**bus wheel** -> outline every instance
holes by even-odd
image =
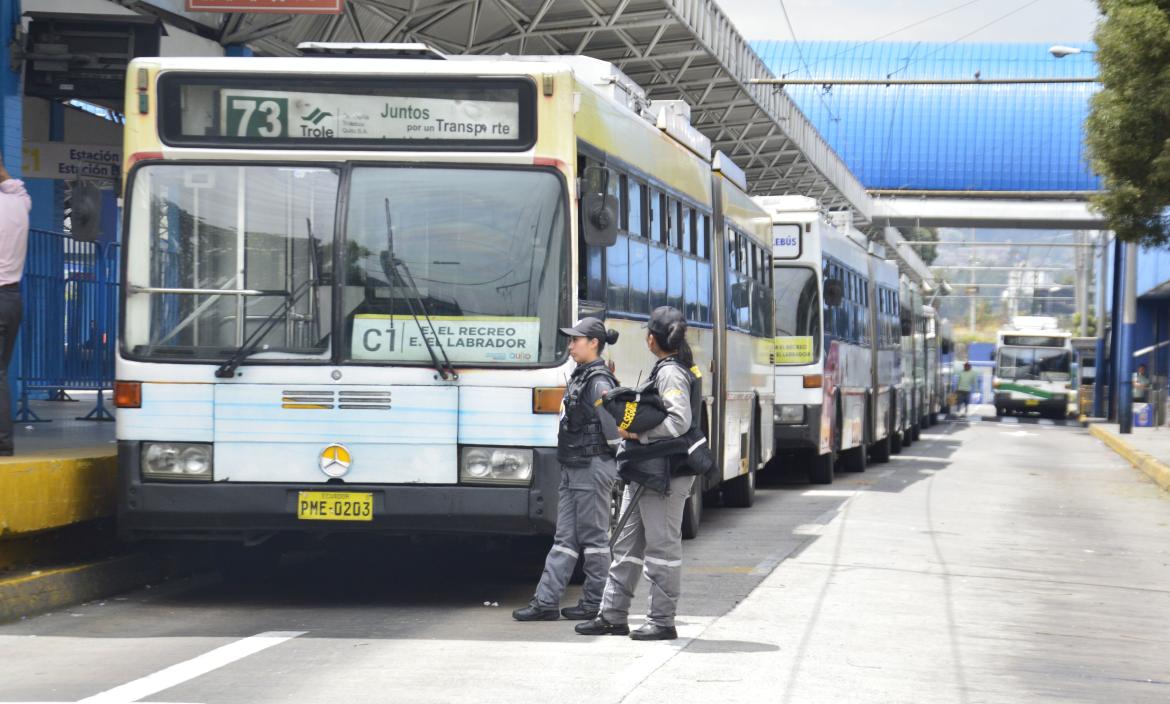
[[[914,442],[920,439],[921,430],[920,425],[917,424],[912,427],[911,432],[911,438]],[[905,444],[910,444],[909,442]]]
[[[748,472],[735,478],[724,485],[722,492],[723,501],[725,506],[739,508],[749,508],[753,505],[756,481],[756,469],[759,463],[759,429],[758,417],[753,424],[752,436],[749,445]]]
[[[890,448],[892,454],[900,454],[903,448],[903,433],[900,431],[891,434],[890,438]]]
[[[855,472],[864,472],[867,465],[867,448],[864,443],[853,448],[842,452],[842,469],[846,471]]]
[[[871,446],[872,458],[875,463],[884,463],[889,462],[892,450],[892,433]]]
[[[682,539],[689,540],[696,538],[699,533],[703,508],[702,477],[696,477],[693,483],[691,492],[684,505],[682,524]]]
[[[1004,407],[996,404],[995,409],[995,413],[997,417],[1001,417],[1005,415],[1006,411]]]
[[[835,462],[833,453],[819,454],[813,451],[811,461],[808,466],[808,473],[810,482],[816,484],[833,484],[835,472],[834,469]]]

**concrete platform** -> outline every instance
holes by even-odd
[[[1116,423],[1111,423],[1104,421],[1092,421],[1089,425],[1090,432],[1138,469],[1142,471],[1166,491],[1170,491],[1170,428],[1148,427],[1134,427],[1131,434],[1121,434]]]

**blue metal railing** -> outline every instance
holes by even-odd
[[[29,232],[28,254],[22,284],[24,312],[21,328],[21,392],[17,420],[22,423],[42,421],[28,405],[32,393],[48,392],[50,398],[67,399],[69,390],[97,390],[96,406],[82,419],[111,421],[113,416],[105,405],[104,393],[113,385],[118,304],[118,245],[114,243],[84,242],[61,233],[34,229]]]

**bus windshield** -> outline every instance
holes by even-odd
[[[1000,349],[998,358],[996,376],[1003,379],[1010,380],[1065,381],[1071,379],[1071,354],[1069,350],[1045,348],[1005,348]]]
[[[346,356],[353,360],[430,362],[424,334],[456,364],[549,364],[561,357],[566,339],[556,333],[566,314],[566,216],[561,180],[548,171],[472,168],[362,167],[352,171],[346,223],[344,294]],[[417,315],[424,308],[431,322]]]
[[[821,341],[820,322],[821,305],[818,289],[818,276],[810,267],[778,267],[775,272],[776,364],[811,364],[819,359]]]
[[[552,364],[564,355],[564,339],[555,332],[567,323],[566,205],[561,178],[548,171],[495,168],[355,167],[345,181],[340,168],[187,164],[143,166],[135,175],[130,201],[124,346],[130,355],[161,360],[224,361],[273,313],[279,317],[249,360],[332,361],[337,347],[344,360],[431,365],[433,352],[445,352],[453,365]],[[306,284],[313,289],[288,310],[279,310]],[[339,299],[341,316],[335,321],[333,301]],[[337,202],[348,202],[347,212],[337,213]],[[335,248],[340,272],[333,276]]]

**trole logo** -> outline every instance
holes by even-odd
[[[352,457],[350,451],[344,446],[337,444],[330,444],[319,455],[319,466],[322,472],[331,477],[336,478],[344,476],[348,471],[352,463]]]
[[[320,124],[325,119],[332,116],[332,113],[324,111],[319,108],[314,108],[312,112],[307,115],[302,116],[302,120],[309,122],[316,126]]]

